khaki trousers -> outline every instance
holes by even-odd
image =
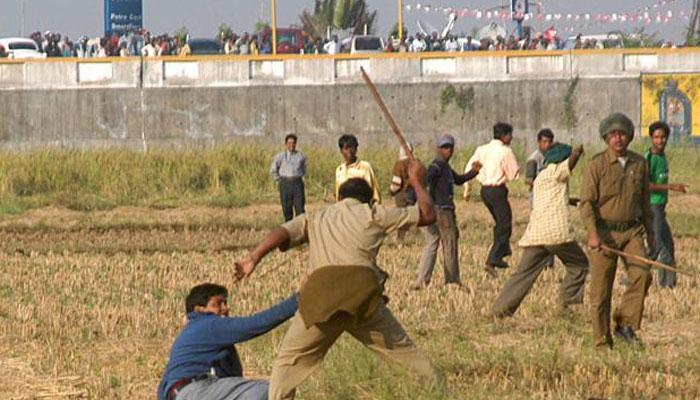
[[[588,260],[585,254],[578,244],[574,242],[561,244],[546,246],[529,246],[524,248],[523,254],[517,269],[505,284],[492,308],[492,314],[499,317],[511,316],[516,312],[519,306],[530,290],[539,275],[546,266],[545,260],[556,255],[564,264],[566,268],[566,274],[560,288],[560,301],[561,305],[580,304],[583,300],[585,279],[589,269]]]
[[[442,385],[442,376],[423,352],[417,348],[388,308],[382,303],[374,314],[365,320],[357,322],[347,313],[338,313],[325,323],[314,325],[307,329],[298,311],[291,320],[291,325],[283,340],[277,357],[273,364],[269,393],[269,400],[293,399],[295,395],[295,388],[305,380],[320,364],[326,353],[343,332],[347,332],[384,359],[407,368],[427,380],[429,384]]]
[[[588,256],[591,264],[591,285],[590,289],[591,307],[594,340],[596,345],[607,345],[612,344],[612,338],[610,332],[611,305],[613,287],[617,266],[617,256],[603,251],[590,251]],[[629,283],[614,314],[614,319],[618,325],[628,326],[638,330],[641,326],[644,303],[652,278],[649,267],[637,261],[630,259],[626,261]],[[604,231],[599,229],[599,233],[603,242],[610,247],[643,257],[647,257],[643,240],[644,228],[640,226],[623,232]]]

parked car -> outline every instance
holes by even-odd
[[[289,28],[278,28],[276,32],[277,38],[277,54],[299,54],[304,47],[304,41],[301,28],[291,27]]]
[[[201,39],[190,39],[188,42],[191,51],[191,55],[216,55],[223,54],[223,47],[221,43],[215,39],[211,39],[203,38]]]
[[[376,53],[384,51],[384,44],[382,38],[377,36],[369,35],[359,35],[353,37],[351,43],[350,52],[351,54],[366,53]]]
[[[7,53],[8,58],[21,59],[31,59],[46,58],[46,54],[39,51],[37,44],[33,40],[25,38],[4,38],[0,39],[0,43]]]

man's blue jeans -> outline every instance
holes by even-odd
[[[653,214],[653,229],[656,243],[657,261],[670,266],[675,266],[675,257],[673,237],[668,223],[666,217],[665,204],[651,206]],[[658,274],[659,286],[671,288],[676,285],[676,273],[659,269]]]

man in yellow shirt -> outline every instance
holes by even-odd
[[[339,189],[342,184],[348,180],[354,178],[362,178],[370,185],[373,194],[372,197],[373,202],[377,204],[381,203],[381,197],[373,170],[370,164],[357,158],[357,149],[359,145],[357,138],[353,135],[345,135],[341,136],[338,142],[339,148],[344,160],[336,169],[335,192],[336,201],[340,201],[339,194]]]

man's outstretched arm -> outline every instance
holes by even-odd
[[[228,317],[215,319],[210,330],[211,334],[211,339],[222,345],[231,345],[249,340],[268,332],[292,317],[298,308],[298,295],[294,294],[282,302],[256,314],[246,317]]]
[[[584,149],[582,145],[578,145],[577,147],[573,149],[571,156],[569,158],[568,162],[569,170],[572,171],[576,166],[580,158],[584,153]]]
[[[273,250],[279,248],[284,250],[289,246],[290,240],[290,235],[286,228],[279,227],[272,230],[252,252],[242,260],[235,262],[236,276],[237,279],[241,279],[250,276],[255,269],[258,263],[269,253]]]
[[[658,192],[675,191],[681,193],[687,193],[689,189],[689,185],[682,183],[661,184],[655,183],[650,183],[649,188],[651,192]]]

